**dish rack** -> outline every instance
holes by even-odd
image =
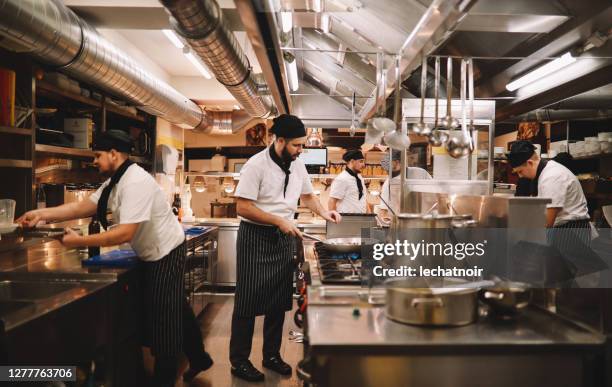
[[[196,233],[187,233],[186,238],[186,254],[184,280],[186,296],[196,315],[198,315],[211,301],[212,295],[215,291],[216,286],[218,230],[215,226],[208,228],[202,228],[202,232]]]

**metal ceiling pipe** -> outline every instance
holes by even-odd
[[[258,86],[251,71],[248,59],[236,39],[223,20],[220,6],[213,0],[160,0],[171,17],[171,23],[176,32],[184,38],[190,47],[206,64],[215,75],[218,81],[226,87],[247,113],[254,117],[265,118],[273,114],[271,101],[258,94]]]
[[[51,65],[76,78],[95,85],[114,95],[123,98],[143,110],[177,124],[193,128],[205,129],[210,128],[210,121],[200,107],[170,86],[137,65],[135,61],[99,35],[97,31],[58,0],[39,1],[35,0],[2,0],[0,4],[0,37],[4,37],[8,42],[0,39],[0,43],[16,51],[27,52],[42,62]]]
[[[539,109],[528,113],[517,116],[503,122],[539,121],[578,120],[586,119],[595,120],[599,120],[612,118],[612,109],[565,109],[561,110],[547,109]]]

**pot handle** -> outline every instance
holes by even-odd
[[[309,359],[301,359],[297,364],[296,369],[296,373],[299,379],[307,383],[311,383],[312,379],[312,378],[311,374],[305,371],[305,365],[308,363]]]
[[[445,306],[443,301],[440,297],[436,297],[432,298],[426,297],[428,298],[416,298],[411,301],[411,307],[415,308],[421,305],[431,304],[435,307],[441,307]]]
[[[504,297],[504,293],[500,293],[489,291],[485,291],[483,295],[484,298],[487,299],[491,299],[502,300]]]
[[[385,297],[386,296],[378,295],[374,295],[370,294],[368,297],[368,303],[372,305],[380,305],[384,304],[386,300]]]

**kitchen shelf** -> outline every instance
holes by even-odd
[[[138,156],[130,156],[130,160],[142,164],[150,165],[152,164],[150,160],[145,158],[146,157]]]
[[[188,176],[197,176],[210,177],[212,178],[231,177],[235,179],[239,179],[241,173],[223,172],[187,172],[183,175]],[[336,178],[339,174],[309,174],[310,179],[332,179]],[[377,175],[373,176],[362,176],[366,180],[373,180],[386,179],[389,175]]]
[[[603,153],[601,154],[585,156],[573,156],[573,159],[576,160],[582,160],[595,159],[599,159],[608,157],[612,157],[612,153]]]
[[[32,130],[27,128],[18,128],[12,127],[0,126],[0,133],[9,134],[13,134],[27,136],[31,136],[32,132]]]
[[[131,112],[127,111],[121,107],[107,103],[105,106],[107,111],[135,121],[143,122],[144,124],[145,120],[143,117],[133,114]]]
[[[54,85],[41,80],[36,82],[37,89],[37,93],[48,98],[61,101],[68,99],[90,107],[101,108],[102,105],[100,101],[95,100],[70,91],[64,90]]]
[[[0,159],[0,167],[19,168],[32,168],[32,161],[30,160],[5,159],[4,159]]]
[[[36,144],[34,149],[38,152],[70,158],[94,158],[94,153],[92,150],[86,149],[75,148],[55,146],[51,145],[40,144]]]

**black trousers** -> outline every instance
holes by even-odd
[[[230,348],[230,360],[231,364],[238,364],[248,360],[251,352],[253,335],[255,322],[255,316],[244,317],[234,313],[232,317]],[[279,356],[281,347],[283,327],[285,316],[285,311],[281,310],[265,314],[264,320],[264,328],[263,359],[273,356]]]
[[[201,368],[200,363],[209,356],[205,351],[203,340],[200,328],[194,313],[186,298],[185,298],[182,306],[183,328],[183,350],[190,363],[190,368]],[[154,381],[153,383],[155,387],[173,387],[174,385],[178,369],[178,356],[156,356],[154,367]]]

